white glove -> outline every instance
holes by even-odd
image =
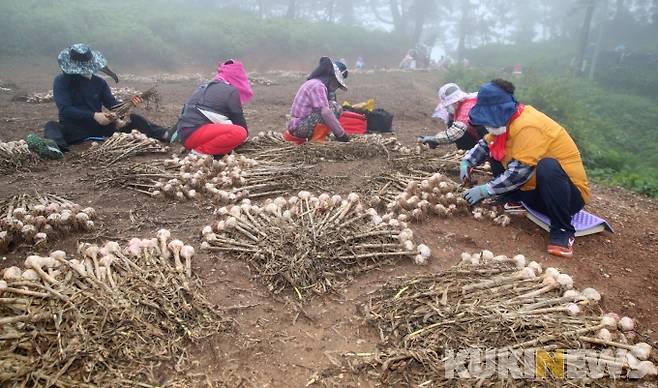
[[[110,124],[113,121],[110,116],[103,112],[98,112],[94,113],[93,117],[96,122],[102,126],[106,126]]]

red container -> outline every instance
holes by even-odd
[[[356,134],[367,134],[367,117],[363,114],[357,113],[349,111],[344,111],[338,120],[347,133],[351,135]]]

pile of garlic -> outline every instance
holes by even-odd
[[[47,256],[30,255],[26,258],[22,268],[14,266],[4,269],[3,276],[4,283],[0,284],[0,295],[2,292],[35,296],[20,288],[7,290],[7,282],[33,281],[41,282],[45,285],[58,285],[69,284],[75,275],[85,278],[90,277],[112,289],[117,288],[119,274],[114,270],[115,263],[121,261],[124,268],[127,259],[134,261],[138,259],[152,261],[163,264],[168,263],[172,270],[182,276],[186,283],[191,276],[191,261],[196,252],[193,247],[185,244],[179,240],[171,240],[171,233],[165,229],[158,231],[157,238],[147,239],[132,239],[124,249],[117,242],[107,241],[102,247],[95,244],[83,243],[79,244],[76,258],[67,259],[66,252],[59,250],[53,251]]]
[[[461,195],[459,185],[446,176],[440,173],[436,173],[429,177],[419,182],[414,180],[409,181],[403,191],[394,198],[394,200],[386,204],[386,208],[388,212],[384,217],[388,219],[396,218],[400,221],[420,221],[430,214],[445,218],[461,213],[466,213],[468,209],[467,203]],[[373,206],[377,206],[381,203],[381,199],[377,196],[373,196],[371,203]]]
[[[0,171],[4,173],[10,173],[22,168],[31,166],[37,163],[38,159],[37,155],[36,155],[29,150],[27,143],[23,140],[18,140],[20,141],[0,142]]]
[[[365,208],[359,194],[351,193],[344,197],[325,193],[317,196],[307,191],[301,191],[296,196],[267,199],[263,206],[253,205],[250,200],[243,200],[240,205],[219,208],[216,213],[221,219],[212,225],[206,226],[202,232],[205,241],[201,248],[209,249],[213,246],[229,251],[242,252],[246,249],[253,249],[260,258],[260,243],[268,245],[274,240],[281,237],[280,230],[287,229],[299,235],[308,235],[309,239],[305,243],[312,247],[309,251],[316,251],[318,245],[325,243],[334,248],[333,255],[345,247],[345,258],[349,258],[361,249],[367,257],[376,257],[380,254],[384,257],[400,256],[413,258],[416,264],[426,264],[431,256],[430,248],[423,244],[416,245],[413,241],[414,235],[407,223],[392,219],[384,222],[374,208]],[[353,245],[341,242],[352,239],[361,243]],[[387,239],[387,244],[381,244],[381,239]],[[285,260],[287,252],[280,255]],[[327,249],[319,249],[324,253]]]
[[[473,254],[465,252],[461,255],[461,266],[476,266],[495,263],[512,263],[519,270],[510,276],[491,279],[464,287],[463,292],[471,292],[475,290],[490,289],[494,293],[498,286],[504,292],[509,292],[509,286],[515,283],[527,285],[532,283],[537,284],[535,288],[520,295],[515,295],[508,300],[521,305],[515,314],[507,314],[512,317],[523,315],[536,315],[565,314],[575,318],[584,314],[582,306],[597,304],[601,299],[600,293],[592,288],[586,288],[581,291],[575,290],[572,277],[552,267],[544,269],[539,263],[532,261],[528,263],[524,255],[517,255],[511,258],[503,255],[495,256],[489,249],[481,252]],[[636,342],[635,321],[629,317],[621,317],[615,313],[606,313],[599,317],[599,324],[578,331],[580,342],[604,347],[602,354],[610,359],[607,361],[619,363],[640,377],[657,375],[658,371],[655,365],[649,360],[652,352],[652,346],[643,342]],[[589,333],[595,334],[595,337],[586,336]]]
[[[10,246],[24,242],[38,245],[59,236],[75,232],[87,232],[93,230],[96,213],[95,209],[90,207],[84,208],[77,204],[69,201],[59,199],[46,195],[39,200],[29,201],[21,201],[16,198],[25,198],[24,196],[14,197],[15,202],[21,202],[20,206],[5,206],[3,210],[5,214],[0,220],[0,251],[6,251]]]
[[[129,158],[138,155],[153,153],[163,153],[168,151],[168,147],[156,139],[147,136],[137,130],[133,130],[129,133],[117,132],[102,142],[93,142],[90,148],[81,154],[79,161],[83,163],[96,163],[102,166],[110,166],[121,160]]]
[[[176,170],[177,178],[167,180],[163,179],[155,183],[151,196],[163,196],[183,200],[197,198],[199,194],[203,193],[222,203],[233,203],[249,196],[249,192],[239,188],[246,184],[247,180],[243,175],[249,170],[259,165],[259,162],[240,155],[232,154],[224,156],[221,160],[215,160],[210,156],[201,156],[190,154],[183,158],[174,157],[165,161],[165,167]]]
[[[474,207],[471,211],[473,218],[479,221],[488,220],[492,221],[495,224],[504,227],[508,226],[511,222],[511,217],[504,213],[501,214],[498,209],[499,208],[493,207],[489,208],[488,210],[482,207]]]
[[[392,175],[388,177],[389,183],[401,190],[398,195],[390,191],[372,196],[369,201],[371,206],[378,207],[385,203],[387,214],[382,218],[386,221],[393,219],[404,222],[414,221],[419,222],[431,215],[446,218],[461,214],[467,214],[471,213],[476,220],[490,219],[493,223],[504,227],[509,225],[511,220],[507,214],[500,214],[496,207],[491,207],[488,211],[481,207],[477,207],[470,209],[467,202],[464,198],[462,189],[455,181],[440,173],[436,173],[425,179],[419,180],[405,179],[403,175]]]

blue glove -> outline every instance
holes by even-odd
[[[471,168],[467,161],[463,160],[460,163],[460,180],[462,184],[466,184],[470,182],[471,178],[470,174],[470,170]]]
[[[485,199],[491,196],[491,195],[486,184],[484,185],[477,186],[468,190],[464,196],[468,203],[472,206]]]

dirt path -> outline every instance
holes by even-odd
[[[604,295],[603,308],[637,318],[644,334],[654,341],[658,336],[658,234],[658,203],[623,190],[595,187],[589,209],[611,221],[616,232],[580,238],[576,243],[576,257],[570,260],[556,259],[544,254],[547,234],[524,218],[514,218],[510,227],[501,228],[469,218],[435,219],[412,226],[417,235],[432,248],[433,260],[427,268],[407,264],[385,268],[359,277],[338,294],[314,299],[300,313],[290,294],[274,300],[257,280],[252,278],[245,264],[228,257],[199,254],[194,271],[202,280],[211,301],[224,308],[236,322],[236,331],[189,351],[195,360],[195,371],[209,374],[211,380],[235,386],[241,381],[247,386],[304,386],[314,372],[329,365],[328,354],[344,351],[369,351],[376,347],[378,335],[360,321],[355,302],[391,277],[440,270],[456,263],[461,252],[489,249],[498,254],[512,255],[521,253],[548,266],[554,266],[573,276],[578,288],[595,287]],[[71,163],[75,155],[68,155],[64,161],[50,162],[38,171],[0,177],[0,198],[31,191],[52,192],[97,209],[100,218],[98,232],[56,243],[56,248],[74,251],[77,242],[151,236],[165,226],[178,238],[198,246],[200,230],[213,219],[211,205],[202,203],[176,203],[151,198],[115,187],[97,187],[86,179],[89,168]],[[438,73],[392,73],[350,74],[350,91],[339,95],[341,99],[360,101],[374,96],[379,106],[394,112],[397,137],[404,142],[412,145],[422,128],[432,126],[429,115],[435,104],[435,91],[442,81]],[[255,86],[255,99],[246,111],[251,133],[263,130],[282,130],[291,100],[301,80],[300,76],[262,75],[275,81],[275,86]],[[11,101],[11,94],[3,92],[0,96],[0,140],[13,140],[41,127],[45,121],[57,117],[54,104],[34,105]],[[162,83],[160,88],[163,98],[159,112],[145,112],[146,116],[157,122],[172,126],[182,103],[196,86],[195,81]],[[354,174],[378,171],[378,162],[356,161],[321,168],[330,171],[343,171]],[[43,74],[40,79],[24,73],[23,77],[2,80],[24,85],[28,91],[47,91],[51,81]],[[32,251],[29,247],[20,247],[1,260],[0,267],[11,266]],[[150,83],[126,82],[124,86],[147,89]]]

